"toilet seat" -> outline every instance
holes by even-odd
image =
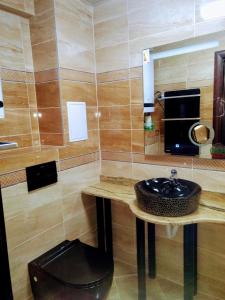
[[[78,239],[73,241],[66,241],[62,243],[48,252],[38,258],[35,262],[37,267],[43,272],[47,275],[55,279],[65,285],[70,286],[77,289],[86,289],[102,285],[106,278],[112,276],[113,270],[113,260],[110,256],[96,248],[90,246],[81,242]]]

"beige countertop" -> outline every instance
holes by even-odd
[[[153,215],[145,212],[141,210],[138,206],[134,189],[134,185],[138,180],[129,179],[120,177],[107,177],[101,176],[101,180],[99,184],[92,185],[86,188],[82,192],[86,194],[122,202],[128,205],[131,210],[135,216],[147,222],[164,225],[183,225],[187,224],[208,222],[209,223],[225,223],[225,194],[219,193],[214,192],[202,191],[200,199],[200,204],[198,210],[191,214],[186,216],[178,217],[162,217]]]

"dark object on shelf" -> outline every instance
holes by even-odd
[[[105,300],[111,287],[113,276],[114,266],[112,256],[98,249],[85,244],[77,239],[73,241],[65,241],[28,264],[32,289],[35,300],[47,300],[51,299],[58,300],[71,300],[75,299],[80,300]]]
[[[135,184],[134,188],[136,193],[138,203],[141,209],[151,214],[161,216],[175,217],[187,215],[192,213],[198,208],[201,190],[201,187],[197,184],[193,182],[187,180],[179,179],[171,180],[167,178],[156,178],[154,179],[141,181]]]
[[[28,191],[30,191],[49,185],[57,182],[57,172],[56,163],[55,161],[51,161],[46,163],[40,164],[26,168],[26,175],[27,179]]]

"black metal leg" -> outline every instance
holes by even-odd
[[[146,286],[145,267],[145,225],[144,221],[140,220],[141,219],[136,218],[136,233],[137,253],[137,257],[138,285],[138,300],[146,300]]]
[[[195,264],[195,247],[194,249],[195,236],[194,231],[195,233],[195,224],[190,224],[192,225],[185,225],[184,228],[184,300],[193,300],[195,280],[194,281],[196,269]]]
[[[112,226],[111,205],[111,200],[109,199],[105,199],[98,197],[96,197],[96,204],[97,222],[98,242],[98,247],[102,250],[108,253],[113,257],[113,252],[112,233]]]
[[[196,224],[192,225],[194,226],[194,295],[197,295],[197,247],[198,231],[198,225]]]
[[[107,253],[109,253],[113,258],[113,252],[112,235],[112,223],[111,206],[111,200],[109,199],[104,199],[104,203],[105,227],[105,231],[106,245],[106,249]]]
[[[155,239],[155,224],[149,223],[148,224],[148,265],[149,277],[151,278],[155,278],[156,276],[156,256]]]
[[[104,251],[106,250],[105,247],[105,233],[104,216],[104,207],[103,198],[97,197],[96,198],[96,205],[97,223],[98,241],[98,248],[99,248]]]

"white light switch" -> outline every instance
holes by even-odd
[[[72,142],[76,141],[87,140],[88,138],[87,122],[86,109],[86,103],[84,102],[67,102],[68,125],[69,127],[69,141]]]

